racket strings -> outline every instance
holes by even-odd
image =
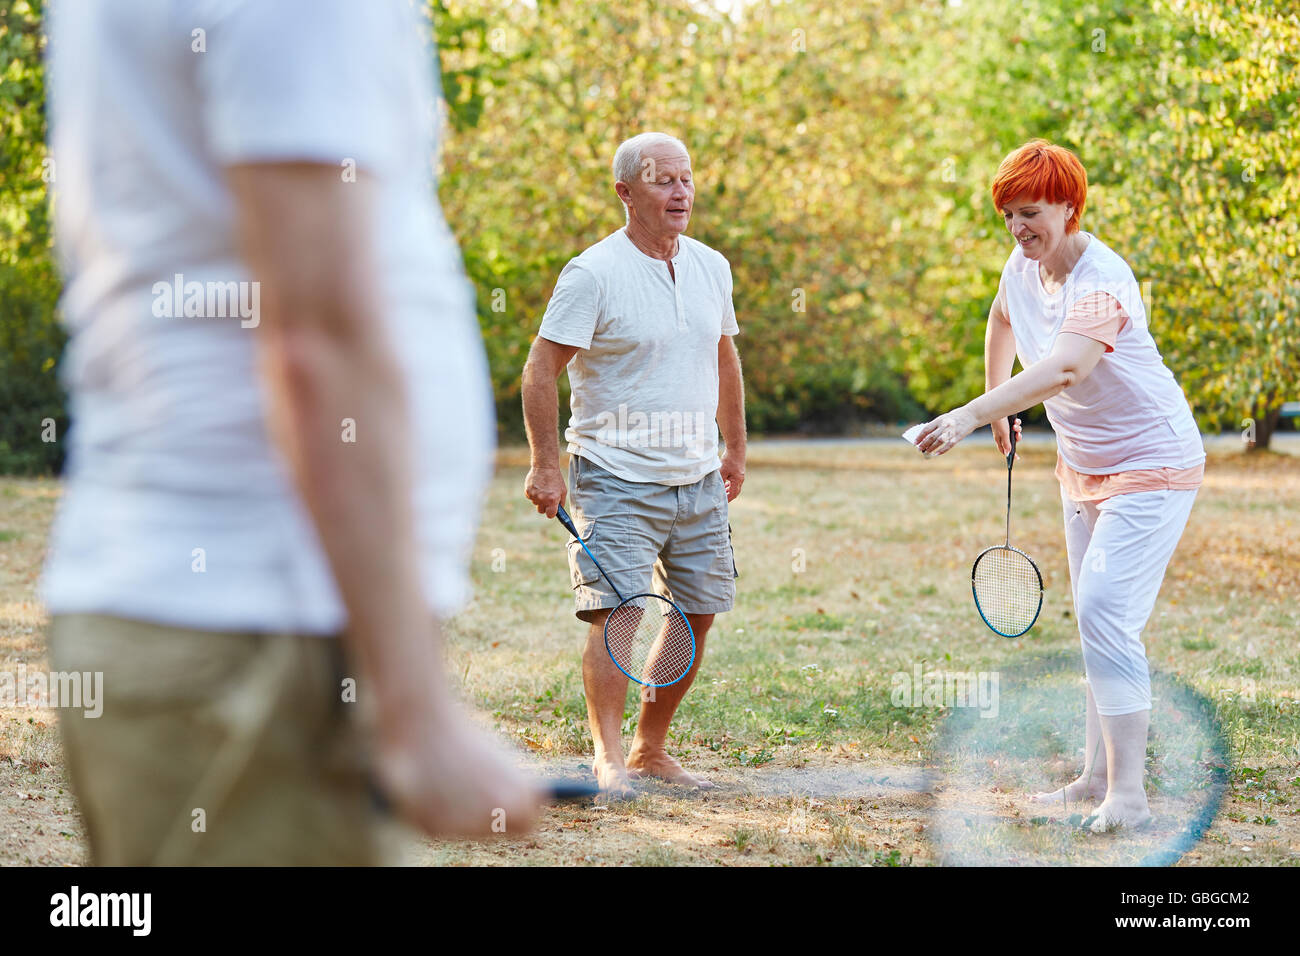
[[[972,576],[974,595],[978,608],[990,627],[1001,635],[1016,636],[1027,631],[1036,619],[1041,608],[1042,592],[1041,578],[1032,562],[1026,555],[1012,548],[998,547],[984,552],[977,561]]]
[[[647,685],[662,686],[673,683],[688,671],[694,659],[694,640],[689,624],[683,614],[667,600],[651,595],[643,595],[630,599],[619,606],[611,613],[606,626],[606,640],[609,652],[625,673]]]

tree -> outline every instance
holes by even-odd
[[[644,129],[660,129],[681,137],[693,151],[698,192],[691,234],[722,251],[732,262],[752,425],[756,430],[907,415],[915,410],[897,372],[902,312],[913,309],[924,238],[899,217],[897,196],[922,190],[930,166],[911,150],[914,126],[902,88],[908,65],[893,54],[908,35],[908,4],[895,0],[863,10],[762,2],[727,17],[711,5],[665,0],[639,6],[596,0],[578,7],[542,2],[534,8],[486,3],[458,8],[475,13],[480,39],[444,44],[444,68],[475,76],[474,92],[457,79],[462,98],[483,97],[474,125],[456,132],[444,157],[442,196],[476,284],[502,420],[517,428],[519,370],[563,262],[623,224],[622,210],[613,194],[609,164],[618,141]]]
[[[1091,174],[1087,225],[1127,258],[1146,290],[1155,338],[1182,383],[1203,427],[1251,428],[1258,448],[1266,448],[1284,401],[1300,399],[1300,316],[1297,312],[1299,28],[1288,0],[1015,0],[902,0],[833,5],[809,0],[759,0],[722,7],[704,0],[590,1],[577,5],[548,0],[426,0],[433,14],[452,129],[442,157],[440,195],[474,281],[504,436],[520,435],[519,372],[564,261],[623,223],[608,171],[613,149],[625,136],[654,127],[676,134],[692,149],[699,192],[690,234],[722,251],[732,263],[753,430],[841,429],[864,420],[899,420],[963,403],[983,388],[982,330],[1010,244],[987,192],[998,161],[1012,148],[1038,135],[1077,150]],[[60,287],[51,249],[45,181],[57,171],[46,162],[41,0],[9,0],[0,12],[0,470],[42,471],[58,467],[62,445],[41,441],[42,423],[52,418],[61,436],[66,420],[54,366],[65,338],[53,315]]]
[[[1246,428],[1248,450],[1268,448],[1284,402],[1300,398],[1300,271],[1295,260],[1300,243],[1300,111],[1300,20],[1293,4],[1259,0],[1226,6],[1201,0],[1154,3],[1154,10],[1171,23],[1154,64],[1156,89],[1168,99],[1143,113],[1144,122],[1122,137],[1107,130],[1095,136],[1101,147],[1123,150],[1125,189],[1116,206],[1125,213],[1140,206],[1159,228],[1132,235],[1160,282],[1156,296],[1169,318],[1164,342],[1202,421]]]
[[[61,441],[45,441],[52,422],[55,436],[62,438],[67,425],[63,394],[56,377],[56,364],[66,338],[54,315],[60,284],[53,257],[46,187],[56,172],[47,159],[43,56],[45,41],[41,26],[42,3],[17,0],[0,8],[0,410],[0,472],[37,473],[59,468],[63,458]]]
[[[934,128],[942,148],[973,159],[956,167],[973,172],[977,182],[955,181],[951,245],[970,254],[934,267],[926,278],[945,289],[944,305],[933,319],[920,317],[932,345],[909,364],[912,381],[947,378],[957,394],[978,390],[980,332],[998,274],[980,244],[992,167],[988,144],[997,156],[1039,135],[1078,151],[1091,174],[1087,223],[1129,261],[1144,287],[1153,334],[1187,394],[1203,427],[1249,427],[1258,448],[1266,448],[1284,401],[1300,398],[1300,316],[1297,312],[1297,201],[1300,197],[1300,151],[1296,133],[1300,39],[1297,15],[1289,4],[1266,0],[1224,5],[1202,0],[1093,0],[1083,3],[1029,0],[1017,6],[1014,27],[1008,30],[1004,4],[984,1],[950,9],[928,55],[947,44],[953,69],[918,71],[933,96],[956,105],[954,124]],[[942,141],[943,136],[969,137],[969,147]],[[963,304],[967,288],[976,292],[976,304]]]

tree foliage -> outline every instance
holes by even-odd
[[[1256,434],[1256,447],[1267,447],[1283,402],[1300,398],[1300,219],[1300,69],[1300,18],[1290,2],[1252,2],[1227,7],[1202,0],[1156,3],[1137,38],[1147,50],[1137,77],[1156,94],[1135,109],[1138,121],[1128,130],[1106,123],[1100,101],[1091,101],[1080,139],[1114,158],[1113,216],[1152,277],[1166,350],[1204,423],[1246,426]]]
[[[838,10],[823,4],[754,2],[729,17],[710,5],[662,0],[637,7],[595,1],[575,12],[557,5],[473,4],[480,43],[444,44],[457,70],[474,73],[474,96],[456,81],[475,122],[461,125],[446,161],[443,194],[480,288],[503,419],[517,421],[518,370],[562,262],[620,224],[607,169],[612,148],[625,136],[650,127],[674,132],[692,147],[700,189],[692,233],[723,251],[733,263],[753,426],[842,426],[850,420],[905,414],[909,398],[931,411],[961,403],[983,388],[982,330],[1009,245],[987,191],[996,163],[1014,146],[1040,135],[1077,150],[1092,173],[1088,225],[1131,262],[1148,296],[1154,333],[1207,429],[1255,418],[1263,445],[1282,402],[1297,398],[1295,203],[1296,17],[1280,4],[1256,2],[1225,12],[1207,1],[1023,0],[1010,18],[1003,2],[896,3],[885,0]],[[442,12],[463,24],[468,6]]]
[[[1010,243],[989,198],[988,185],[1002,155],[1038,135],[1077,150],[1091,174],[1086,226],[1127,258],[1144,287],[1154,335],[1205,428],[1252,426],[1265,448],[1283,402],[1300,399],[1298,95],[1300,26],[1290,0],[876,0],[837,5],[810,0],[512,2],[508,0],[426,0],[433,16],[450,123],[440,171],[442,200],[476,286],[504,440],[520,438],[519,373],[563,263],[623,223],[608,167],[617,143],[638,131],[660,129],[681,137],[692,150],[698,190],[691,234],[723,252],[732,264],[752,429],[838,430],[863,421],[904,419],[964,402],[983,389],[983,326]],[[65,425],[54,366],[64,338],[53,317],[59,287],[50,247],[40,0],[0,0],[0,471],[56,468],[59,446],[39,440],[43,420]]]
[[[619,141],[644,129],[662,129],[685,140],[693,154],[697,194],[691,234],[724,253],[732,263],[753,427],[758,429],[896,416],[914,409],[893,364],[901,342],[893,316],[907,301],[922,237],[901,227],[895,197],[921,189],[926,171],[906,145],[910,137],[901,66],[885,58],[890,42],[902,43],[904,2],[884,3],[866,13],[822,7],[814,13],[786,4],[756,5],[735,17],[684,2],[615,3],[598,0],[577,7],[555,3],[499,7],[492,17],[469,21],[459,7],[444,8],[443,32],[469,23],[476,40],[442,43],[454,112],[475,116],[473,128],[455,133],[444,157],[442,194],[478,288],[502,420],[518,422],[518,375],[558,273],[567,260],[623,224],[623,210],[612,189],[610,161]]]
[[[62,437],[67,424],[63,394],[57,380],[56,364],[66,338],[54,317],[60,286],[53,258],[46,185],[54,171],[46,159],[45,88],[41,59],[44,49],[40,2],[16,1],[0,5],[0,473],[39,473],[59,468],[62,460],[62,444],[41,439]]]

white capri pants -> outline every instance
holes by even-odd
[[[1066,538],[1075,611],[1080,630],[1085,671],[1099,714],[1110,716],[1127,714],[1151,708],[1149,672],[1142,635],[1160,589],[1166,569],[1191,513],[1196,489],[1152,491],[1118,495],[1102,501],[1075,502],[1062,490]]]

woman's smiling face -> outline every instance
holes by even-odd
[[[1067,224],[1073,213],[1073,205],[1068,202],[1052,203],[1042,199],[1034,200],[1027,196],[1018,196],[1003,207],[1002,212],[1008,229],[1019,245],[1026,258],[1038,260],[1054,255],[1068,238]]]

